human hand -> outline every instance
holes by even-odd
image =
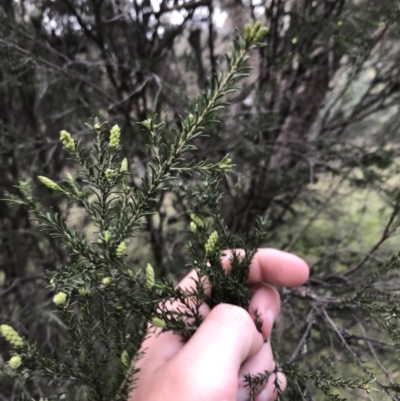
[[[253,293],[248,312],[237,306],[221,303],[211,310],[207,305],[201,305],[201,311],[204,321],[187,343],[183,343],[180,337],[171,332],[161,333],[158,329],[142,343],[146,354],[135,366],[140,369],[137,377],[136,387],[130,395],[130,401],[160,401],[164,400],[185,401],[245,401],[249,399],[250,387],[246,386],[243,378],[245,374],[257,375],[266,371],[273,372],[275,367],[270,341],[264,342],[270,336],[273,324],[280,310],[280,298],[278,293],[271,285],[290,287],[302,285],[308,279],[309,269],[305,262],[297,256],[273,249],[260,249],[253,258],[247,284]],[[256,401],[274,401],[278,395],[275,383],[277,379],[282,391],[286,388],[286,378],[281,372],[270,376],[267,384],[258,390]],[[195,271],[191,271],[178,285],[184,289],[194,288]],[[263,323],[261,335],[255,328],[253,310],[257,310]],[[221,262],[227,274],[231,268],[229,257],[224,257]]]

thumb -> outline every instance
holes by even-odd
[[[203,391],[213,391],[214,395],[219,390],[232,392],[232,398],[227,393],[219,395],[228,397],[223,399],[236,399],[238,380],[238,373],[243,362],[258,353],[263,345],[262,335],[258,332],[250,315],[242,308],[228,304],[220,304],[211,310],[196,332],[188,342],[175,356],[170,362],[174,365],[185,366],[184,379],[196,387],[200,386],[199,391],[207,395]]]

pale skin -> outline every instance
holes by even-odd
[[[263,341],[270,337],[273,324],[280,310],[280,301],[279,292],[272,286],[294,287],[304,284],[308,278],[309,270],[306,262],[294,255],[273,249],[263,248],[258,251],[253,259],[247,284],[253,294],[248,311],[230,304],[220,304],[211,310],[207,305],[202,305],[201,311],[204,321],[196,332],[187,343],[183,343],[180,337],[170,332],[160,334],[159,329],[147,338],[143,345],[145,356],[136,364],[139,369],[135,388],[130,396],[130,401],[247,401],[249,397],[249,387],[244,385],[243,377],[246,373],[254,375],[267,371],[273,372],[275,365],[270,341]],[[283,373],[278,373],[278,378],[272,373],[267,384],[258,389],[256,401],[274,401],[278,395],[274,382],[277,380],[283,392],[286,386],[286,379]],[[178,284],[182,288],[194,288],[193,278],[196,274],[193,270]],[[263,322],[261,334],[255,329],[253,309],[257,309]],[[229,256],[222,258],[222,264],[228,275],[231,267]],[[177,308],[180,306],[172,303],[170,308]]]

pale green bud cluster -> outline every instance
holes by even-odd
[[[151,131],[153,127],[152,120],[150,119],[149,119],[142,121],[141,124],[150,131]]]
[[[124,173],[127,172],[128,168],[128,163],[127,158],[124,158],[121,163],[120,169],[119,171],[120,173]]]
[[[193,214],[190,215],[192,221],[195,223],[197,227],[204,227],[204,223],[203,222],[197,215]]]
[[[111,234],[108,230],[103,233],[104,241],[105,243],[109,243],[109,242],[111,238]]]
[[[254,26],[249,25],[251,24],[246,24],[245,27],[245,36],[248,41],[253,42],[258,42],[268,31],[267,27],[262,27],[261,21],[257,21],[254,25]]]
[[[225,173],[230,171],[232,167],[232,160],[230,158],[226,158],[219,164],[219,168]]]
[[[60,139],[65,149],[72,153],[76,153],[76,148],[75,143],[70,133],[64,130],[60,131]]]
[[[117,125],[115,125],[111,128],[110,133],[110,139],[109,146],[112,148],[118,148],[120,140],[120,136],[121,132],[120,127]]]
[[[210,234],[210,235],[205,246],[205,248],[206,254],[210,254],[215,248],[218,240],[218,233],[215,231]]]
[[[197,225],[192,221],[191,223],[190,221],[190,229],[192,233],[196,233],[197,229]]]
[[[25,344],[23,340],[19,335],[11,326],[4,324],[0,326],[0,332],[5,339],[12,345],[17,348],[21,347]]]
[[[130,360],[128,352],[125,350],[123,350],[121,354],[121,361],[123,365],[126,370],[128,369],[130,364]]]
[[[155,283],[155,275],[154,270],[151,264],[149,262],[146,267],[146,285],[148,289],[152,289]]]
[[[67,299],[67,294],[66,294],[63,292],[58,292],[58,293],[54,295],[53,300],[54,303],[59,306],[65,304]]]
[[[193,114],[189,114],[188,117],[188,121],[190,125],[194,123],[195,122],[195,118]]]
[[[165,328],[166,326],[166,324],[164,320],[157,317],[153,317],[151,321],[152,324],[156,327],[161,328]]]
[[[109,286],[111,283],[111,278],[109,277],[103,277],[101,281],[104,286]]]
[[[42,184],[43,184],[49,188],[55,191],[63,191],[61,187],[53,181],[50,179],[46,177],[42,176],[38,176],[38,178]]]
[[[101,129],[101,125],[99,123],[95,123],[94,125],[94,129],[97,131],[99,131]]]
[[[125,242],[121,242],[117,247],[116,251],[116,255],[118,258],[122,258],[125,255],[127,247]]]
[[[113,178],[115,175],[115,170],[110,168],[107,168],[105,171],[105,175],[109,180]]]
[[[82,296],[90,296],[91,294],[91,290],[88,288],[83,288],[79,289],[79,294]]]
[[[11,369],[15,370],[22,364],[22,360],[20,356],[19,355],[15,355],[10,359],[8,363]]]

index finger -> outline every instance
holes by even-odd
[[[292,287],[299,286],[305,283],[309,276],[309,269],[307,263],[302,259],[290,253],[270,248],[259,248],[252,260],[250,267],[249,277],[247,283],[249,285],[265,283],[287,287]],[[244,255],[244,249],[237,249],[233,250],[228,250],[224,251],[226,256],[221,258],[221,262],[223,267],[228,275],[232,268],[230,259],[233,252],[240,256]],[[183,278],[178,287],[185,289],[191,289],[195,288],[195,280],[198,278],[196,273],[193,269],[187,276]],[[211,292],[211,286],[206,286],[205,291],[208,296]]]
[[[301,285],[305,283],[309,276],[309,269],[307,263],[302,259],[290,253],[270,248],[260,248],[254,256],[250,268],[249,277],[247,283],[249,285],[260,284],[264,282],[269,284],[287,287],[293,287]],[[235,252],[239,257],[245,254],[243,249],[235,249],[234,251],[230,250],[224,251],[227,257],[223,257],[221,261],[226,272],[229,273],[232,268],[231,263],[232,253]]]

